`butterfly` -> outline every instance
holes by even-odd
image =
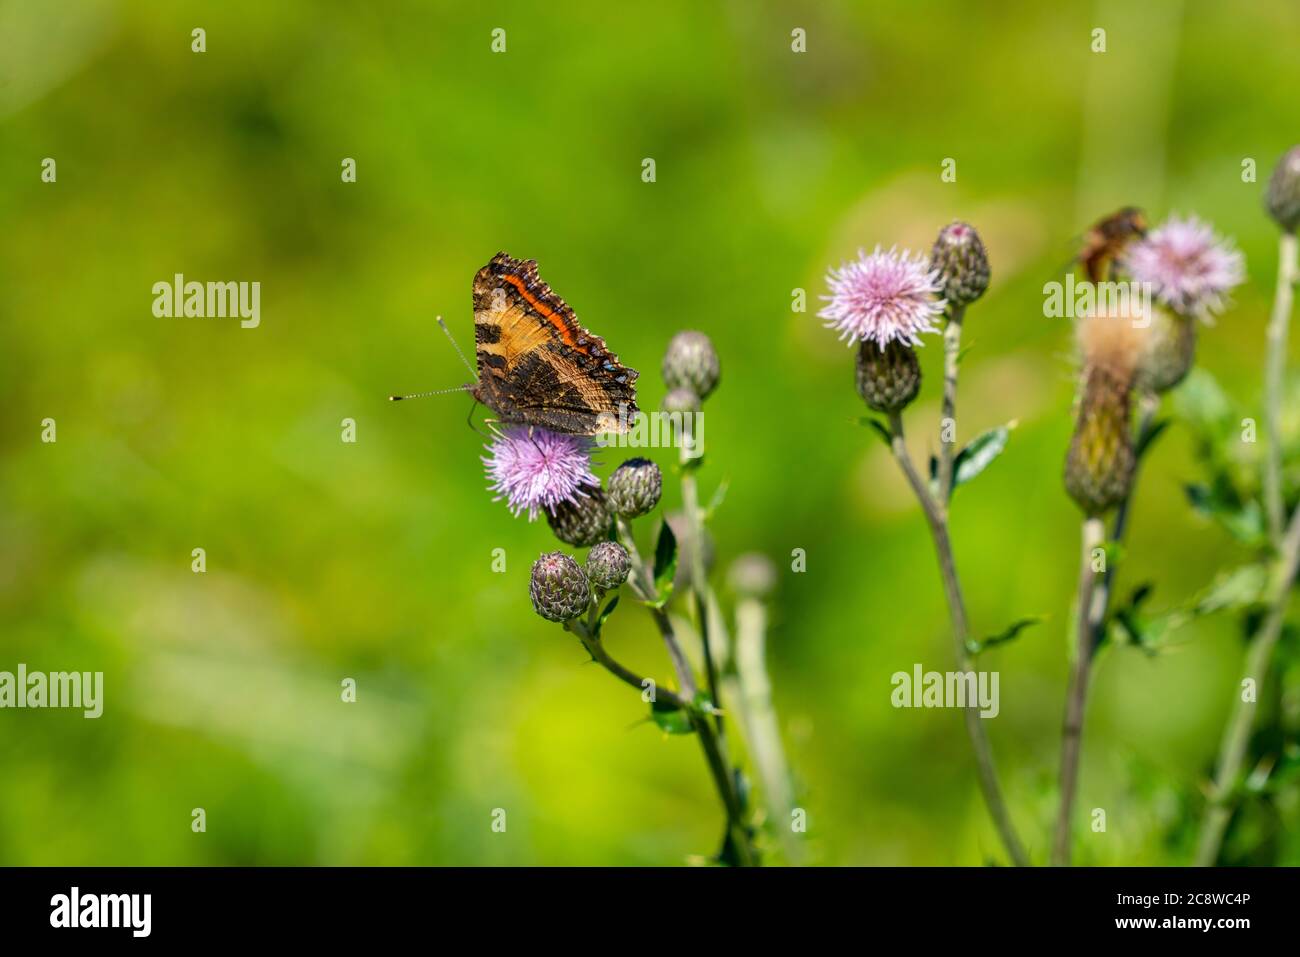
[[[637,412],[634,385],[639,373],[622,365],[601,339],[581,326],[573,310],[539,277],[536,260],[520,261],[501,251],[476,273],[473,283],[473,304],[478,382],[466,387],[477,401],[492,409],[504,424],[525,424],[568,434],[589,435],[626,432]]]

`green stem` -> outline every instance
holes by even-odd
[[[655,700],[664,702],[675,708],[688,709],[688,703],[653,680],[642,677],[619,663],[610,656],[592,629],[590,619],[587,623],[579,619],[568,623],[570,630],[579,637],[580,641],[593,659],[617,678],[640,691],[645,691],[648,685],[653,688]]]
[[[703,559],[703,546],[704,524],[700,508],[697,484],[683,448],[681,486],[684,517],[689,533],[687,549],[687,566],[710,697],[719,708],[714,717],[719,736],[725,741],[725,735],[718,678],[718,671],[708,619],[707,584]]]
[[[951,310],[943,333],[944,355],[944,382],[941,423],[941,441],[938,468],[939,501],[946,506],[951,497],[953,486],[953,465],[956,445],[955,426],[955,405],[960,357],[962,324],[965,306],[958,306]],[[952,437],[950,441],[942,441],[943,435],[951,430]]]
[[[1272,540],[1276,548],[1280,546],[1285,518],[1281,477],[1281,447],[1279,423],[1282,398],[1289,323],[1294,285],[1300,277],[1300,269],[1297,265],[1297,236],[1293,233],[1283,233],[1279,241],[1279,262],[1276,291],[1270,323],[1267,330],[1265,416],[1265,427],[1268,434],[1268,459],[1264,477],[1266,506]]]
[[[762,600],[753,596],[740,599],[735,610],[736,623],[735,665],[740,688],[740,713],[774,827],[781,836],[788,863],[799,863],[802,849],[791,826],[793,799],[790,773],[780,735],[779,725],[772,700],[771,687],[765,661],[767,610]]]
[[[892,434],[891,447],[900,466],[922,508],[931,532],[950,615],[957,665],[963,671],[972,671],[972,658],[968,647],[969,627],[964,599],[957,574],[948,528],[946,506],[935,500],[915,469],[905,445],[901,414],[896,412],[890,416]],[[976,703],[969,703],[963,710],[966,727],[976,759],[977,774],[983,798],[1010,858],[1016,866],[1027,866],[1029,862],[1015,829],[1001,792],[991,747]]]
[[[1247,751],[1256,710],[1273,651],[1281,635],[1292,586],[1300,566],[1300,508],[1296,508],[1284,536],[1281,561],[1272,588],[1266,618],[1249,644],[1243,680],[1253,679],[1255,687],[1248,701],[1240,684],[1220,748],[1217,773],[1209,795],[1209,806],[1202,825],[1195,862],[1197,866],[1214,866],[1233,810],[1232,799]]]
[[[695,704],[698,689],[692,669],[676,636],[671,622],[663,608],[656,605],[658,598],[652,574],[643,561],[635,544],[630,525],[623,517],[616,518],[616,530],[620,541],[628,551],[631,564],[629,583],[637,597],[645,603],[664,641],[680,687],[688,704],[685,708],[698,737],[724,808],[728,838],[741,866],[754,866],[757,862],[734,778],[727,765],[714,726]]]
[[[1083,524],[1081,569],[1075,616],[1076,634],[1073,661],[1066,701],[1066,709],[1062,736],[1059,805],[1051,861],[1054,866],[1069,866],[1070,860],[1072,811],[1077,788],[1085,707],[1092,660],[1094,603],[1097,574],[1093,569],[1093,551],[1105,541],[1105,527],[1101,518],[1094,516],[1086,519]]]
[[[1283,396],[1286,352],[1294,286],[1300,279],[1300,267],[1297,263],[1297,236],[1293,233],[1283,233],[1279,240],[1279,263],[1275,295],[1267,336],[1265,379],[1265,427],[1268,434],[1268,455],[1264,476],[1264,492],[1271,539],[1280,556],[1280,565],[1264,622],[1251,640],[1247,653],[1244,677],[1255,681],[1253,700],[1245,701],[1240,686],[1222,739],[1215,778],[1210,790],[1208,809],[1202,824],[1195,861],[1198,866],[1212,866],[1217,860],[1233,809],[1231,800],[1244,761],[1254,721],[1256,705],[1273,652],[1282,632],[1291,587],[1300,565],[1300,506],[1295,510],[1284,533],[1285,508],[1282,484],[1282,455],[1280,431],[1280,415]]]

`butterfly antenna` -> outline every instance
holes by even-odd
[[[398,401],[453,393],[467,391],[473,387],[465,384],[461,386],[445,389],[428,391],[419,393],[403,395],[389,395],[390,401]]]
[[[470,364],[441,316],[437,316],[436,321],[442,329],[459,357],[470,373],[473,377],[477,378],[477,373],[474,367]]]

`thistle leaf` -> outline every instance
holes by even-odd
[[[953,473],[953,489],[969,482],[979,475],[1005,450],[1011,429],[1016,423],[1010,423],[986,431],[980,434],[958,452],[954,460]]]
[[[1016,639],[1022,631],[1045,620],[1045,616],[1036,615],[1018,619],[1001,632],[979,640],[967,639],[967,647],[971,654],[977,655],[992,647],[1010,642]]]
[[[661,524],[656,542],[653,575],[656,588],[661,602],[665,600],[671,590],[673,578],[676,570],[678,558],[677,539],[668,523],[665,519]]]
[[[873,428],[887,446],[892,445],[893,437],[892,432],[886,423],[877,418],[870,416],[866,416],[859,419],[859,424]]]
[[[690,715],[683,709],[656,701],[651,703],[651,718],[656,725],[667,734],[676,735],[693,733],[695,729]]]

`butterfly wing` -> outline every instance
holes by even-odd
[[[600,338],[583,329],[572,309],[539,277],[535,260],[519,261],[501,251],[476,274],[473,286],[476,351],[480,399],[507,422],[521,422],[571,434],[588,434],[626,431],[637,411],[634,383],[639,373],[623,366]]]

